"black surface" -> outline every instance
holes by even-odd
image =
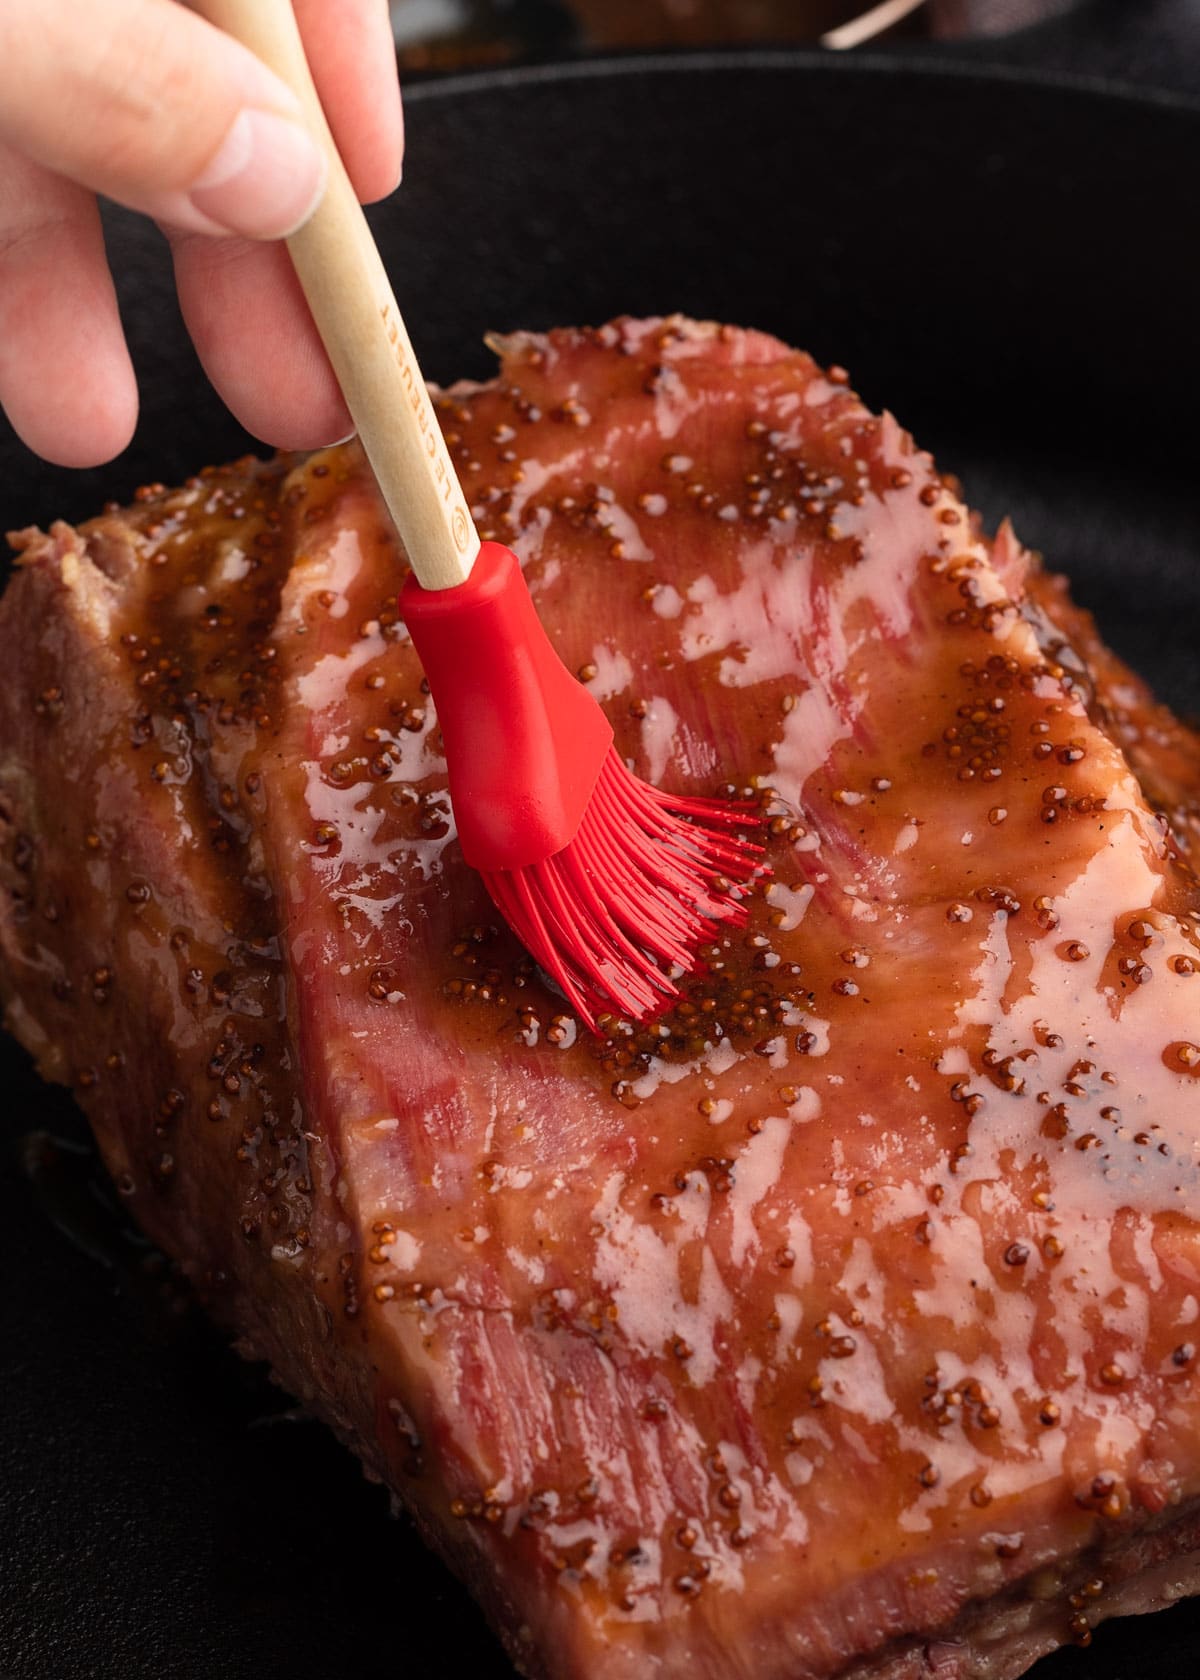
[[[1166,697],[1199,713],[1200,539],[1195,520],[1195,404],[1200,375],[1193,189],[1200,166],[1200,116],[1178,105],[1000,77],[753,56],[493,77],[421,87],[410,100],[406,188],[374,220],[430,375],[487,374],[482,331],[678,308],[763,327],[848,365],[866,398],[890,407],[957,472],[990,518],[1012,510],[1020,534],[1071,573],[1117,647],[1156,677]],[[0,1049],[0,1675],[30,1680],[333,1680],[372,1671],[501,1680],[509,1671],[465,1596],[425,1554],[344,1452],[219,1344],[108,1210],[78,1157],[18,1148],[32,1129],[82,1136],[70,1099],[44,1087],[9,1044]],[[3,523],[85,515],[146,479],[173,480],[247,445],[202,382],[179,331],[157,236],[115,219],[124,308],[143,382],[146,415],[129,455],[101,473],[70,475],[40,466],[8,438],[0,438]],[[1149,1662],[1163,1680],[1195,1680],[1200,1607],[1102,1629],[1089,1652],[1065,1651],[1037,1669],[1038,1680],[1127,1680]]]
[[[1148,90],[1168,90],[1200,98],[1200,0],[1081,0],[1081,4],[1040,24],[1019,29],[1009,35],[933,41],[915,41],[904,35],[888,37],[886,50],[909,61],[958,61],[1026,68],[1038,71],[1105,79]]]

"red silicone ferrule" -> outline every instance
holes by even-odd
[[[411,576],[401,591],[398,604],[427,675],[445,746],[451,798],[463,855],[471,866],[483,872],[523,869],[558,852],[575,837],[613,738],[612,728],[592,696],[560,662],[537,615],[515,555],[500,543],[484,542],[467,582],[448,590],[426,591]]]

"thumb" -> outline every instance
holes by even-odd
[[[173,227],[200,233],[233,233],[252,238],[280,238],[302,223],[315,206],[325,181],[325,157],[303,127],[299,105],[289,89],[248,50],[173,0],[40,0],[36,6],[0,3],[0,137],[42,165]]]

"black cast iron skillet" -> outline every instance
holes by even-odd
[[[890,406],[964,483],[990,519],[1012,511],[1021,535],[1070,573],[1112,640],[1178,707],[1200,712],[1200,537],[1195,524],[1195,408],[1200,383],[1194,185],[1200,174],[1200,112],[1102,88],[878,63],[757,55],[576,66],[426,85],[411,95],[407,184],[373,219],[430,375],[487,374],[483,331],[676,309],[762,327],[848,366],[868,402]],[[511,1671],[470,1603],[335,1442],[229,1353],[106,1205],[69,1098],[43,1086],[7,1040],[0,1049],[0,1676],[23,1680],[335,1680],[375,1672],[503,1680]],[[72,475],[39,465],[8,436],[0,440],[0,499],[5,527],[87,515],[145,480],[171,481],[250,446],[205,386],[180,328],[157,235],[114,217],[110,239],[144,396],[143,420],[129,454],[102,472]],[[1161,1680],[1195,1680],[1200,1604],[1102,1629],[1090,1651],[1064,1651],[1037,1669],[1038,1680],[1117,1680],[1152,1662]]]

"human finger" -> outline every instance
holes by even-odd
[[[388,195],[399,183],[403,155],[404,129],[395,48],[387,0],[340,0],[333,6],[326,0],[294,0],[294,7],[317,90],[346,169],[361,201],[370,202]]]
[[[131,439],[137,416],[137,388],[122,330],[94,195],[0,145],[0,401],[15,431],[34,452],[61,466],[95,466],[120,452]]]
[[[275,447],[298,449],[317,448],[350,434],[353,424],[317,334],[285,247],[247,241],[207,239],[167,228],[175,265],[176,283],[184,318],[207,376],[232,412],[252,434]]]
[[[325,157],[303,127],[298,101],[282,81],[241,44],[173,0],[39,0],[38,5],[0,4],[0,139],[49,169],[172,225],[196,232],[231,233],[254,238],[279,238],[302,223],[319,198],[325,175]]]
[[[253,434],[278,447],[313,448],[346,435],[353,426],[291,267],[280,253],[269,253],[240,241],[209,242],[169,229],[183,313],[208,376],[229,407]],[[356,191],[365,199],[382,196],[394,189],[402,155],[403,129],[394,47],[386,0],[295,0],[296,13],[323,106]]]

